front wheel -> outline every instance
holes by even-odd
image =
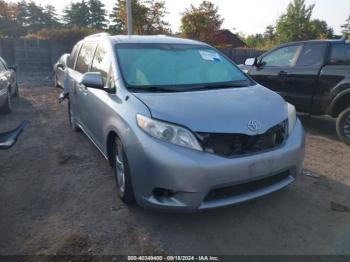
[[[348,108],[341,112],[342,113],[338,116],[336,126],[337,133],[339,137],[343,142],[349,146],[350,146],[350,107]]]
[[[128,161],[122,144],[120,138],[115,138],[113,145],[114,156],[113,161],[113,169],[116,181],[119,198],[126,204],[132,204],[135,202],[134,195],[131,178],[129,168]]]

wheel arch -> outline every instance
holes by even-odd
[[[333,100],[329,108],[328,113],[330,115],[333,117],[338,117],[341,112],[345,109],[349,107],[350,107],[350,89],[346,90],[337,95]]]

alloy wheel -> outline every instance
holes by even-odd
[[[122,145],[120,141],[116,141],[116,147],[115,152],[116,150],[115,159],[115,174],[117,179],[118,187],[120,191],[120,192],[123,196],[125,192],[125,167],[123,153],[123,149]]]
[[[343,125],[344,133],[350,140],[350,114],[348,114],[344,121],[344,127]]]

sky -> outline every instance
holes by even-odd
[[[288,4],[291,0],[211,0],[214,4],[218,6],[220,15],[224,18],[224,22],[223,27],[234,32],[240,32],[247,34],[263,33],[267,25],[274,24],[278,17],[285,11]],[[324,20],[335,30],[335,33],[340,34],[341,30],[340,26],[345,23],[345,21],[350,14],[350,0],[306,0],[306,4],[316,4],[312,17]],[[165,0],[166,6],[169,13],[165,19],[171,24],[172,32],[178,32],[180,25],[180,14],[192,4],[197,6],[203,0]],[[70,0],[35,0],[35,2],[43,5],[50,4],[54,5],[60,11],[72,1]],[[114,4],[115,0],[101,0],[106,5],[106,9],[110,12]],[[73,0],[75,3],[77,0]]]

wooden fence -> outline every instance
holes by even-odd
[[[17,65],[20,72],[47,72],[51,70],[53,65],[63,53],[70,53],[74,43],[65,43],[56,41],[42,40],[11,39],[10,39],[4,38],[0,40],[0,56],[4,58],[10,65]],[[222,51],[236,63],[239,64],[243,63],[247,58],[256,57],[262,54],[262,51],[251,49],[220,48]]]

